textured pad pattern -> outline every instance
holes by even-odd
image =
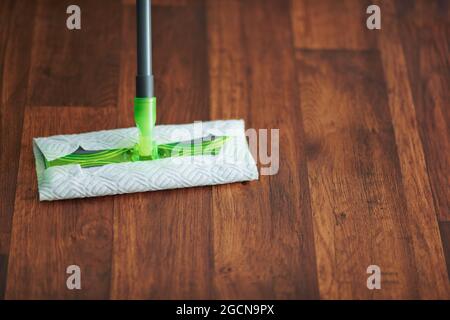
[[[168,189],[221,184],[258,179],[258,171],[254,160],[249,150],[245,134],[244,121],[240,120],[201,122],[182,125],[168,125],[156,126],[154,133],[157,144],[196,139],[210,135],[221,136],[225,135],[232,137],[224,145],[218,155],[204,155],[188,157],[180,157],[157,160],[121,163],[89,168],[82,168],[78,165],[68,165],[53,167],[45,169],[44,162],[44,156],[48,160],[53,160],[72,153],[81,147],[86,150],[100,150],[132,147],[138,142],[138,132],[136,128],[119,129],[70,135],[63,135],[44,138],[35,138],[33,146],[35,157],[40,201],[79,198]]]

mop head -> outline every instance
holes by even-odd
[[[259,179],[256,164],[249,150],[245,134],[244,120],[221,121],[201,122],[182,125],[159,125],[154,128],[154,139],[157,145],[158,160],[135,159],[133,151],[139,140],[139,133],[137,127],[68,135],[63,135],[33,139],[33,149],[35,157],[39,194],[39,200],[44,201],[101,196],[168,189],[212,185],[254,180]]]

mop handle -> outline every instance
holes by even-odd
[[[145,98],[149,97],[150,98],[154,96],[154,87],[152,69],[152,58],[151,23],[151,0],[137,0],[137,54],[137,65],[136,88],[136,97]]]
[[[137,147],[139,154],[138,158],[145,159],[158,159],[158,149],[154,141],[153,132],[156,122],[156,97],[154,97],[154,87],[152,71],[151,42],[151,0],[137,0],[137,65],[136,88],[136,96],[134,100],[134,116],[137,127],[139,131],[139,141]]]

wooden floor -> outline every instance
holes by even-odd
[[[82,10],[82,31],[68,31],[65,26],[66,7],[74,1],[50,0],[0,0],[0,120],[0,297],[8,299],[201,299],[205,298],[290,299],[415,299],[450,299],[450,179],[450,53],[450,1],[266,0],[154,0],[154,57],[159,123],[185,123],[197,120],[244,118],[248,127],[259,129],[280,128],[280,166],[278,174],[248,183],[45,203],[38,202],[31,137],[132,126],[135,66],[135,9],[133,0],[77,0]],[[365,25],[367,5],[380,4],[383,29],[370,32]],[[66,268],[73,263],[82,269],[82,289],[71,291],[66,288]],[[382,290],[369,290],[366,286],[368,265],[380,266]]]

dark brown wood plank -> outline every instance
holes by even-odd
[[[440,228],[440,232],[444,250],[445,258],[446,258],[447,268],[448,277],[450,278],[450,222],[440,222],[439,226]]]
[[[74,2],[69,0],[38,0],[35,22],[32,56],[32,67],[30,73],[30,88],[28,98],[28,104],[34,106],[112,106],[117,104],[117,92],[119,68],[121,5],[121,0],[81,0],[76,3],[81,9],[81,30],[67,30],[66,25],[67,14],[65,9]]]
[[[13,22],[9,19],[14,11],[14,1],[10,0],[5,0],[0,3],[0,16],[2,23],[0,30],[0,56],[2,61],[4,60],[9,36],[10,24]],[[2,63],[0,66],[0,75],[2,75],[0,78],[0,88],[2,88],[4,79],[3,80],[3,70],[4,66]]]
[[[368,16],[366,13],[366,9],[371,3],[365,0],[292,0],[292,22],[294,31],[294,41],[296,48],[315,49],[367,49],[376,47],[376,33],[366,28],[366,20]]]
[[[0,300],[3,300],[5,295],[6,284],[7,280],[7,272],[8,256],[6,255],[0,254]]]
[[[212,270],[211,187],[205,187],[128,195],[115,198],[114,247],[112,289],[112,298],[126,298],[153,299],[170,298],[193,299],[210,297]],[[156,6],[153,10],[154,71],[158,104],[158,123],[185,123],[209,119],[208,102],[208,80],[206,50],[205,10],[201,1],[191,1],[185,6]],[[121,89],[122,101],[119,126],[134,125],[128,114],[132,112],[131,100],[127,106],[128,99],[134,97],[133,70],[134,59],[129,61],[127,51],[135,51],[134,34],[134,7],[130,6],[125,9],[123,37],[130,37],[123,48],[122,68],[127,71],[121,75],[121,84],[129,90]]]
[[[295,59],[290,30],[289,1],[231,1],[208,2],[209,55],[211,87],[211,112],[213,118],[244,118],[248,127],[259,129],[280,128],[280,171],[274,176],[261,176],[260,181],[243,184],[213,187],[214,257],[214,289],[216,298],[227,299],[301,299],[318,297],[312,222],[302,140],[302,122],[298,107],[295,66]]]
[[[398,18],[396,22],[399,28],[401,42],[406,53],[406,63],[419,125],[420,133],[423,144],[428,172],[430,179],[438,216],[441,221],[450,221],[450,154],[450,134],[449,130],[450,116],[450,92],[449,88],[450,72],[450,5],[449,1],[397,1]]]
[[[119,128],[126,127],[131,127],[135,126],[133,103],[135,94],[137,63],[137,38],[132,34],[136,32],[136,12],[135,1],[123,0],[122,13],[121,38],[120,63],[120,70],[118,92],[118,111],[117,124]],[[152,21],[152,28],[154,28],[154,24]],[[153,63],[153,68],[155,68],[155,63]],[[152,5],[152,10],[155,8]],[[152,30],[153,34],[156,31]],[[151,45],[156,46],[156,44]]]
[[[34,4],[24,0],[17,1],[1,1],[0,8],[0,20],[2,24],[0,31],[0,74],[0,192],[0,254],[7,254],[9,250],[9,241],[12,222],[18,165],[23,117],[23,112],[25,105],[31,45],[31,39],[34,17]]]
[[[398,16],[394,2],[383,2],[381,6],[383,13],[383,27],[390,31],[379,34],[379,48],[388,90],[389,106],[393,124],[407,206],[407,214],[408,227],[413,249],[413,257],[416,261],[419,292],[422,297],[435,298],[444,297],[450,293],[449,281],[444,258],[444,251],[441,245],[436,212],[426,165],[424,153],[420,137],[413,96],[409,82],[405,53],[401,44],[401,38],[397,24]]]
[[[109,297],[111,263],[113,220],[113,199],[109,197],[49,202],[38,202],[38,195],[34,159],[32,151],[32,137],[81,132],[115,128],[116,120],[111,114],[115,108],[53,107],[31,107],[26,109],[25,114],[18,179],[8,271],[6,299],[104,299]],[[66,286],[67,275],[66,268],[70,265],[78,265],[81,269],[81,290],[68,290]]]
[[[377,52],[332,51],[300,51],[298,55],[301,105],[306,133],[308,174],[311,193],[320,292],[322,298],[418,298],[422,296],[418,286],[418,264],[423,263],[414,259],[411,238],[415,236],[407,227],[409,223],[398,156],[393,129],[388,107],[387,94],[380,60]],[[366,270],[369,265],[378,265],[385,275],[382,290],[368,290],[366,286],[367,275]],[[433,273],[434,269],[428,269],[426,273]],[[439,297],[443,295],[442,291],[438,291]]]

